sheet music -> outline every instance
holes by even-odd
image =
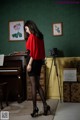
[[[0,57],[0,66],[3,66],[4,60],[4,54],[1,54]]]

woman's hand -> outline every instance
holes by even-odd
[[[30,72],[32,68],[32,66],[33,58],[31,56],[29,62],[27,66],[27,71]]]
[[[27,67],[27,71],[30,72],[32,68],[30,63],[29,65],[28,63]]]

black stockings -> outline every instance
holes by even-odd
[[[38,91],[44,106],[46,106],[47,105],[45,97],[44,92],[39,82],[39,77],[30,76],[31,83],[32,87],[32,91],[33,105],[33,109],[35,109],[37,107],[36,102],[36,97],[37,91]]]

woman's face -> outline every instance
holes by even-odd
[[[28,26],[25,26],[25,31],[30,34],[31,34],[31,33]]]

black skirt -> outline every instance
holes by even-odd
[[[44,64],[44,60],[33,60],[32,65],[31,64],[32,68],[30,72],[28,72],[29,77],[30,76],[40,76],[41,70],[42,65]],[[29,55],[27,58],[27,66],[30,58],[30,57]]]

